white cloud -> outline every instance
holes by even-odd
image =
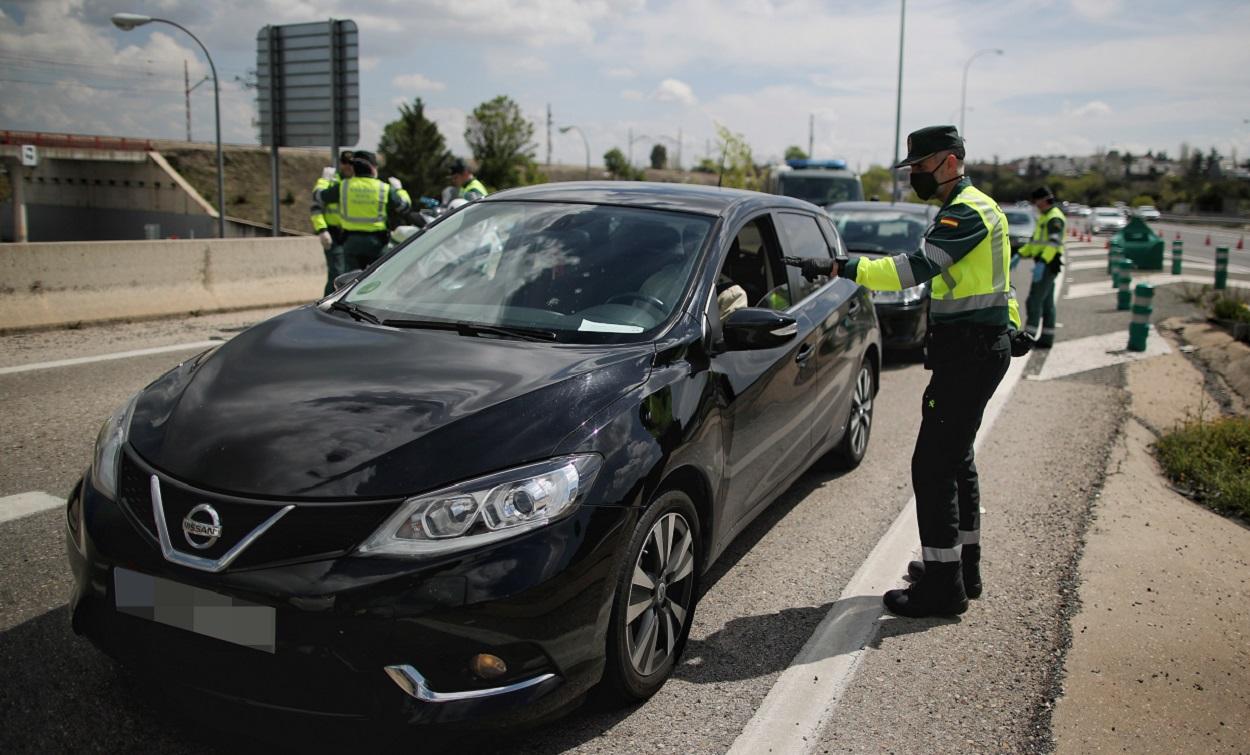
[[[1070,5],[1076,13],[1090,20],[1103,21],[1120,15],[1124,11],[1122,0],[1071,0]]]
[[[1071,107],[1065,104],[1064,113],[1070,117],[1077,118],[1093,118],[1110,115],[1113,109],[1106,103],[1101,101],[1095,100],[1086,103],[1077,107]]]
[[[688,106],[696,105],[697,101],[692,88],[686,83],[676,79],[669,78],[662,80],[652,95],[653,99],[663,102],[676,102]]]
[[[371,72],[377,68],[381,61],[380,57],[376,56],[361,56],[358,61],[360,69],[365,72]]]
[[[392,78],[392,85],[401,90],[415,92],[439,92],[446,89],[446,84],[433,80],[419,73],[411,73],[398,75]]]
[[[607,78],[622,79],[631,79],[636,76],[636,72],[627,67],[616,67],[612,68],[603,69],[603,73]]]
[[[645,99],[645,95],[640,91],[632,89],[625,89],[620,94],[621,99],[632,102],[638,102]]]

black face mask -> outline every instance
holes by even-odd
[[[934,172],[919,172],[913,169],[909,178],[910,184],[920,199],[927,200],[935,196],[940,186],[959,180],[964,175],[958,175],[945,181],[938,182]]]

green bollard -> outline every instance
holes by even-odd
[[[1131,308],[1132,298],[1132,293],[1130,289],[1132,273],[1132,261],[1125,259],[1119,260],[1118,283],[1117,310],[1126,311]]]
[[[1171,272],[1174,276],[1182,274],[1182,241],[1178,239],[1172,242],[1172,267]]]
[[[1153,287],[1150,283],[1139,283],[1135,288],[1135,293],[1132,308],[1132,317],[1129,327],[1128,351],[1141,352],[1146,350],[1147,341],[1150,325],[1150,317],[1152,313]]]
[[[1107,273],[1112,277],[1113,285],[1117,274],[1117,248],[1108,242],[1107,251],[1108,254]]]
[[[1225,246],[1216,247],[1215,258],[1215,283],[1214,288],[1217,290],[1224,290],[1227,285],[1227,272],[1229,253],[1229,248]]]
[[[1120,262],[1126,258],[1121,247],[1113,242],[1109,245],[1109,272],[1111,276],[1113,288],[1119,288],[1119,278]]]

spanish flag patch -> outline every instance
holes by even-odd
[[[958,227],[959,223],[956,219],[948,217],[944,217],[937,220],[941,224],[950,227]]]

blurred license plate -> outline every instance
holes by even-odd
[[[274,653],[276,612],[273,607],[254,604],[207,590],[120,568],[114,568],[116,605],[117,611],[269,653]]]

